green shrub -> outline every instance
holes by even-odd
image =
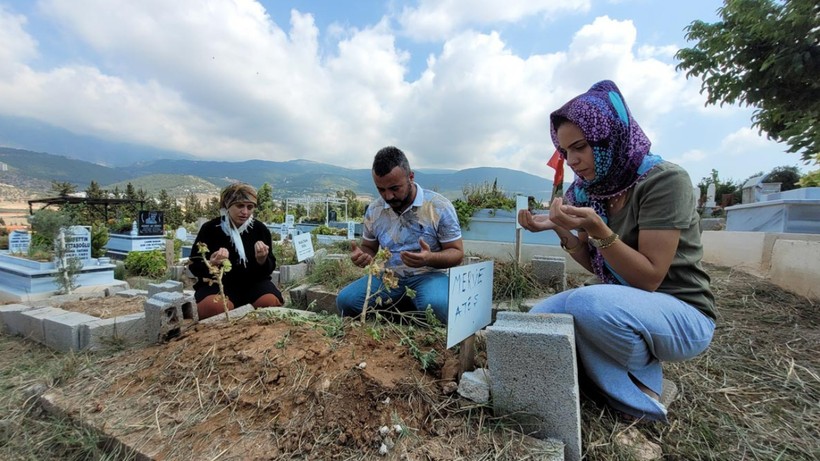
[[[164,276],[167,270],[164,252],[157,250],[143,252],[130,252],[124,260],[124,266],[129,276],[144,276],[154,278],[159,278]]]
[[[323,235],[346,236],[347,234],[347,229],[336,228],[332,227],[322,224],[311,230],[311,234],[316,235]]]
[[[120,280],[124,281],[126,278],[126,271],[125,264],[121,261],[116,261],[115,264],[114,273],[114,277],[116,280]]]
[[[334,259],[325,259],[317,263],[306,280],[309,284],[320,284],[331,290],[338,290],[364,275],[364,270],[354,265],[349,258],[344,258],[340,260]]]
[[[274,244],[271,250],[276,259],[277,266],[297,264],[296,253],[295,247],[288,240],[280,244]]]
[[[94,258],[105,256],[106,251],[105,247],[109,240],[109,234],[107,226],[100,224],[93,224],[91,231],[91,256]]]

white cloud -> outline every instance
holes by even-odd
[[[29,61],[37,56],[37,43],[32,37],[25,32],[24,27],[27,21],[25,17],[21,15],[12,13],[4,5],[0,4],[0,45],[0,78],[7,77],[14,72],[19,70],[24,63]]]
[[[43,51],[26,31],[26,18],[0,9],[0,100],[0,113],[35,118],[78,133],[184,152],[215,160],[269,159],[278,161],[300,158],[366,169],[377,149],[392,143],[407,151],[415,168],[509,167],[552,178],[552,170],[544,165],[552,151],[547,118],[550,112],[597,81],[610,78],[620,86],[635,117],[656,145],[666,143],[664,152],[679,152],[680,162],[699,166],[712,149],[696,143],[707,133],[692,136],[692,143],[678,150],[667,147],[675,131],[688,131],[693,118],[729,120],[719,109],[704,110],[698,83],[676,72],[666,44],[636,45],[636,24],[601,16],[579,28],[566,48],[525,56],[517,55],[499,33],[471,30],[470,25],[514,21],[534,15],[562,15],[591,7],[587,1],[548,6],[548,2],[508,1],[502,13],[494,1],[488,11],[500,15],[495,19],[472,2],[422,2],[415,10],[405,10],[404,27],[419,31],[425,17],[443,16],[447,39],[427,58],[427,65],[415,80],[407,76],[412,49],[400,49],[390,17],[373,24],[347,28],[335,23],[322,32],[311,13],[291,11],[288,24],[277,24],[258,3],[245,0],[110,1],[48,0],[41,3],[56,29],[91,52],[81,58],[55,56],[56,66],[35,69],[29,62]],[[757,141],[742,129],[726,142],[727,153]]]
[[[584,12],[590,10],[590,0],[569,0],[560,2],[553,0],[509,0],[502,2],[494,0],[421,0],[418,7],[404,7],[399,18],[404,33],[418,40],[438,40],[447,38],[466,28],[503,23],[512,23],[533,16],[540,16],[546,18],[553,18],[575,12]]]

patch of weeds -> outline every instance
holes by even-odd
[[[368,326],[366,330],[369,335],[375,340],[379,342],[381,341],[382,337],[381,329],[378,326],[374,325],[370,325],[372,326]]]
[[[545,291],[544,287],[536,280],[533,274],[531,264],[519,264],[513,257],[509,260],[495,261],[493,279],[493,299],[500,301],[510,300],[519,302],[525,299],[539,296]]]
[[[284,349],[289,341],[290,337],[290,332],[288,331],[280,340],[276,341],[275,346],[276,348],[280,349]]]
[[[363,276],[364,272],[362,268],[356,267],[348,257],[341,259],[324,259],[316,263],[311,272],[304,280],[308,283],[321,285],[332,291],[337,291]]]
[[[435,361],[438,356],[438,352],[434,349],[430,349],[426,352],[422,351],[415,341],[408,336],[404,336],[400,341],[400,345],[407,346],[412,356],[419,361],[423,370],[427,370],[435,364]]]

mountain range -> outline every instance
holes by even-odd
[[[119,166],[104,165],[91,161],[99,156],[93,152],[86,158],[70,158],[66,156],[0,146],[0,161],[7,166],[4,172],[0,164],[0,182],[17,187],[27,184],[50,185],[51,181],[66,182],[76,185],[78,191],[85,190],[92,180],[105,189],[111,190],[116,186],[122,191],[129,182],[153,195],[164,188],[170,195],[180,197],[192,192],[199,194],[214,194],[225,185],[235,181],[243,181],[258,187],[265,183],[271,184],[276,199],[304,196],[325,196],[339,190],[351,189],[358,195],[373,196],[376,192],[369,169],[352,169],[305,160],[294,160],[283,162],[252,160],[238,162],[208,161],[179,158],[152,159]],[[539,200],[548,200],[553,183],[548,179],[517,170],[492,167],[481,167],[458,170],[415,170],[415,181],[426,188],[435,190],[452,199],[461,197],[463,187],[496,182],[499,188],[509,195],[519,194],[532,196]],[[48,194],[49,190],[40,190],[37,195]]]

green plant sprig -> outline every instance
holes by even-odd
[[[229,312],[227,305],[227,300],[224,293],[224,287],[222,279],[224,274],[230,271],[232,267],[229,259],[224,259],[218,267],[211,264],[206,256],[209,252],[207,245],[202,242],[198,242],[197,245],[201,259],[208,269],[213,278],[211,279],[204,279],[211,285],[217,283],[219,290],[219,295],[222,301],[223,306],[226,318],[226,320],[230,321]]]

